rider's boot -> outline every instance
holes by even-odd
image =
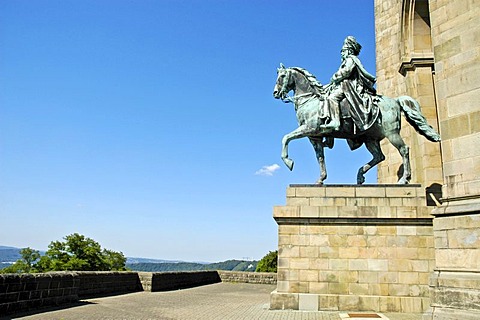
[[[324,129],[331,129],[333,131],[338,131],[340,127],[340,123],[339,119],[336,119],[332,118],[327,124],[321,125],[321,128]]]
[[[330,121],[327,123],[320,126],[321,129],[326,129],[329,131],[338,131],[340,128],[340,102],[342,98],[342,96],[332,96],[327,99],[328,106],[330,113]]]

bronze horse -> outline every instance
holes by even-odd
[[[411,178],[411,170],[409,156],[409,148],[400,136],[401,118],[400,114],[403,113],[407,121],[411,125],[421,134],[432,142],[440,142],[440,136],[427,122],[421,112],[419,102],[408,96],[402,96],[395,99],[380,95],[376,96],[379,113],[374,122],[367,130],[361,131],[356,130],[354,122],[348,114],[343,113],[339,131],[325,130],[325,119],[321,119],[321,111],[329,90],[329,85],[323,87],[310,72],[304,69],[296,67],[286,68],[282,65],[277,71],[277,78],[273,94],[274,98],[294,103],[299,127],[293,131],[285,135],[282,140],[282,159],[288,168],[292,171],[294,163],[288,156],[288,145],[290,141],[304,137],[308,137],[314,148],[321,172],[316,184],[322,184],[327,176],[324,155],[324,146],[332,148],[334,138],[346,139],[352,151],[364,144],[373,157],[371,161],[359,168],[357,176],[357,183],[361,184],[365,182],[364,174],[379,163],[383,161],[385,157],[380,146],[380,140],[387,138],[394,145],[401,155],[403,162],[403,175],[398,179],[398,184],[408,184]],[[293,90],[294,97],[289,97],[288,93]]]

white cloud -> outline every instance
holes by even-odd
[[[280,167],[278,164],[273,164],[271,165],[263,166],[261,169],[255,172],[255,175],[270,176],[272,176],[274,172],[281,168]]]

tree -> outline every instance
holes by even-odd
[[[32,249],[28,247],[20,250],[21,258],[12,265],[5,268],[0,271],[3,273],[26,273],[37,272],[36,264],[40,258],[40,254],[38,250]]]
[[[277,271],[278,250],[274,251],[269,251],[269,253],[262,258],[258,263],[255,272],[272,272],[276,273]]]
[[[122,253],[100,248],[100,244],[92,239],[76,233],[64,237],[64,241],[53,241],[49,244],[48,249],[44,256],[40,256],[38,251],[27,248],[21,250],[22,258],[9,267],[2,270],[5,273],[18,273],[58,271],[122,271],[126,270],[125,265],[126,259]]]
[[[40,259],[40,263],[45,271],[61,271],[65,270],[76,271],[107,271],[114,270],[119,271],[126,270],[125,265],[126,259],[122,253],[100,248],[100,244],[92,239],[76,233],[64,237],[66,241],[62,242],[58,241],[53,241],[49,246],[44,259]]]

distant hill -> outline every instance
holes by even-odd
[[[127,264],[149,263],[177,263],[182,262],[184,261],[168,260],[164,260],[147,258],[129,257],[127,257]]]
[[[5,246],[0,246],[0,268],[1,268],[5,267],[21,258],[20,251],[22,249],[18,248]],[[8,265],[2,265],[6,263]]]
[[[215,270],[240,271],[255,271],[258,261],[232,260],[228,260],[223,262],[204,264],[206,263],[179,262],[175,263],[127,263],[126,267],[134,271],[157,272],[182,271],[192,271]]]
[[[213,270],[246,271],[255,271],[258,261],[235,260],[231,260],[215,263],[191,262],[176,261],[155,259],[127,257],[126,267],[134,271],[158,272],[175,271],[190,271]],[[4,268],[21,258],[20,252],[20,248],[4,246],[0,246],[0,269]],[[46,253],[41,251],[41,254]]]

